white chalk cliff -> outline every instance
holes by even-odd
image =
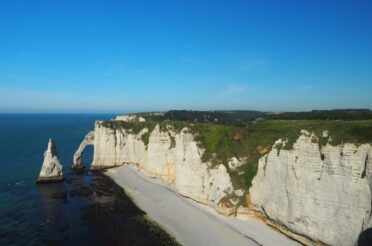
[[[73,157],[73,162],[74,164],[72,166],[73,169],[79,169],[83,168],[82,157],[82,155],[85,149],[88,145],[92,145],[94,142],[94,131],[90,131],[85,137],[81,143],[78,149],[75,153]]]
[[[360,232],[367,228],[372,226],[371,219],[372,148],[370,144],[358,145],[347,143],[336,146],[328,144],[323,147],[319,147],[317,136],[303,130],[301,135],[291,150],[279,149],[278,142],[274,145],[272,150],[260,159],[257,174],[253,180],[250,195],[254,208],[264,214],[271,220],[283,225],[293,232],[304,236],[315,242],[320,242],[331,245],[354,245]]]
[[[146,127],[136,133],[129,129],[119,128],[106,125],[101,122],[96,122],[94,132],[85,139],[74,157],[74,161],[79,162],[81,154],[87,144],[94,144],[93,169],[106,168],[127,164],[135,166],[142,172],[151,177],[159,178],[171,184],[181,194],[212,207],[222,214],[229,215],[236,213],[237,217],[242,217],[239,211],[249,214],[252,209],[263,214],[272,221],[294,233],[308,239],[301,242],[312,244],[317,242],[332,245],[353,245],[361,231],[372,226],[371,213],[372,194],[372,146],[368,144],[357,145],[350,143],[333,146],[329,143],[323,147],[318,144],[317,135],[303,131],[291,150],[283,149],[284,141],[278,139],[269,152],[260,158],[258,170],[247,197],[248,207],[238,207],[235,198],[223,199],[236,196],[243,197],[244,190],[234,190],[229,174],[223,164],[213,165],[209,162],[203,162],[202,157],[205,150],[198,144],[190,130],[186,127],[177,133],[169,127],[161,130],[158,125],[150,132]],[[227,163],[230,170],[243,164],[241,159],[233,158]],[[149,134],[148,143],[144,144],[143,134]]]
[[[48,145],[47,149],[44,154],[44,160],[42,166],[37,182],[62,181],[63,179],[62,165],[60,163],[57,152],[56,147],[52,139],[49,139]]]
[[[134,133],[130,130],[122,128],[106,127],[99,121],[95,123],[94,137],[87,137],[93,139],[94,151],[93,163],[90,168],[95,169],[108,168],[128,164],[133,165],[150,177],[157,177],[173,185],[180,194],[191,198],[197,201],[208,205],[225,214],[231,214],[235,210],[227,203],[220,203],[221,199],[227,195],[234,192],[230,177],[224,165],[220,164],[212,167],[211,163],[203,163],[202,156],[204,149],[200,148],[194,138],[193,134],[186,128],[182,129],[179,133],[175,133],[171,128],[161,132],[158,124],[150,134],[147,146],[142,139],[142,135],[148,132],[147,128],[142,129],[139,133]],[[74,156],[75,165],[79,165],[78,161],[80,158],[85,146],[92,142],[85,139]]]

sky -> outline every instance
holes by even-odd
[[[352,0],[271,1],[267,0],[211,0],[108,1],[16,0],[0,0],[0,113],[49,113],[105,113],[151,111],[175,109],[205,110],[228,109],[246,109],[266,111],[305,111],[315,109],[350,108],[372,108],[372,1]]]

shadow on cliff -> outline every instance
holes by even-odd
[[[371,246],[372,244],[372,228],[369,228],[360,233],[357,244],[359,246]]]

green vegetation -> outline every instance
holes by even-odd
[[[142,129],[147,128],[149,132],[142,134],[141,138],[142,140],[145,144],[147,147],[149,140],[150,134],[154,129],[156,125],[159,125],[160,131],[166,132],[169,129],[171,129],[177,133],[180,132],[185,125],[189,125],[190,124],[185,124],[185,122],[173,122],[169,121],[157,122],[155,121],[137,122],[111,121],[102,121],[102,126],[120,131],[126,130],[134,134],[139,134],[139,133]],[[172,146],[170,147],[174,146],[175,142],[175,141],[174,137],[170,136],[172,140]]]
[[[328,142],[328,138],[322,138],[322,132],[327,130],[332,139],[331,144],[336,145],[346,142],[359,144],[364,143],[372,143],[372,120],[362,121],[327,121],[285,120],[268,120],[260,122],[247,122],[245,126],[239,127],[208,124],[202,124],[196,125],[192,129],[197,135],[196,139],[202,142],[201,144],[206,150],[203,157],[204,160],[215,159],[212,163],[221,163],[225,164],[231,176],[235,188],[250,188],[252,180],[257,171],[258,159],[270,150],[274,142],[279,138],[289,141],[282,149],[292,149],[294,143],[299,136],[302,128],[315,133],[318,137],[320,144],[324,145]],[[228,169],[227,160],[234,156],[240,158],[247,157],[246,164],[233,171]],[[239,173],[245,173],[240,176]]]
[[[150,132],[152,131],[157,124],[156,122],[150,122],[152,121],[144,122],[134,122],[114,121],[104,121],[100,124],[102,124],[102,126],[110,128],[117,130],[121,130],[123,129],[130,130],[132,133],[137,134],[144,128],[148,128]]]
[[[270,119],[274,119],[297,120],[363,120],[372,119],[372,111],[368,109],[336,109],[332,110],[313,110],[309,112],[294,112],[274,113],[270,113],[264,118]]]
[[[142,135],[141,138],[145,145],[148,146],[150,134],[152,132],[148,131]]]
[[[240,125],[244,122],[258,119],[295,120],[365,120],[372,119],[372,111],[368,109],[335,109],[333,110],[314,110],[306,112],[264,112],[249,110],[234,110],[226,111],[228,110],[205,111],[179,110],[172,110],[165,112],[159,112],[139,113],[136,115],[144,117],[147,121],[175,121],[200,122],[198,123],[208,122],[229,125]]]
[[[346,142],[359,144],[366,143],[372,143],[372,120],[354,121],[330,120],[254,120],[242,122],[238,125],[228,125],[212,123],[201,123],[186,121],[164,121],[158,122],[154,121],[138,122],[105,122],[102,124],[115,128],[120,128],[131,129],[132,133],[137,133],[146,126],[149,130],[149,133],[143,134],[141,139],[148,145],[149,134],[158,123],[161,131],[166,131],[170,128],[178,132],[184,127],[188,127],[193,134],[201,147],[206,148],[203,157],[203,161],[211,160],[212,164],[224,163],[232,179],[235,188],[243,188],[247,189],[251,186],[251,182],[257,171],[258,163],[259,158],[271,150],[273,143],[280,138],[288,141],[286,145],[281,147],[281,149],[291,149],[294,143],[299,136],[302,128],[316,134],[319,140],[319,145],[324,145],[331,139],[322,137],[322,132],[327,130],[332,139],[331,144],[336,145]],[[245,164],[235,170],[230,170],[227,164],[228,160],[234,156],[241,160],[244,160]],[[174,138],[172,138],[172,143],[174,146]]]
[[[156,125],[159,125],[161,131],[166,131],[170,128],[172,129],[176,132],[180,132],[185,125],[189,125],[191,124],[185,122],[169,121],[165,121],[159,122],[155,121],[137,122],[112,121],[102,121],[101,125],[114,129],[125,129],[129,130],[133,133],[137,134],[144,128],[148,128],[150,132],[154,129]]]

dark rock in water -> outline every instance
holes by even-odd
[[[86,186],[79,186],[78,188],[70,191],[69,193],[71,197],[79,196],[84,197],[88,197],[93,194],[93,190],[90,188]]]
[[[360,246],[371,246],[372,244],[372,228],[367,228],[369,229],[364,230],[359,236],[357,245]]]
[[[62,165],[60,163],[58,156],[56,147],[52,139],[50,138],[48,143],[48,147],[45,153],[44,154],[44,161],[39,176],[37,180],[37,183],[47,182],[62,181],[63,179]]]
[[[36,183],[40,184],[41,183],[58,182],[62,181],[65,179],[62,177],[39,177],[36,182]]]
[[[76,167],[73,165],[70,167],[74,174],[79,175],[84,175],[86,170],[84,166],[78,167]]]

